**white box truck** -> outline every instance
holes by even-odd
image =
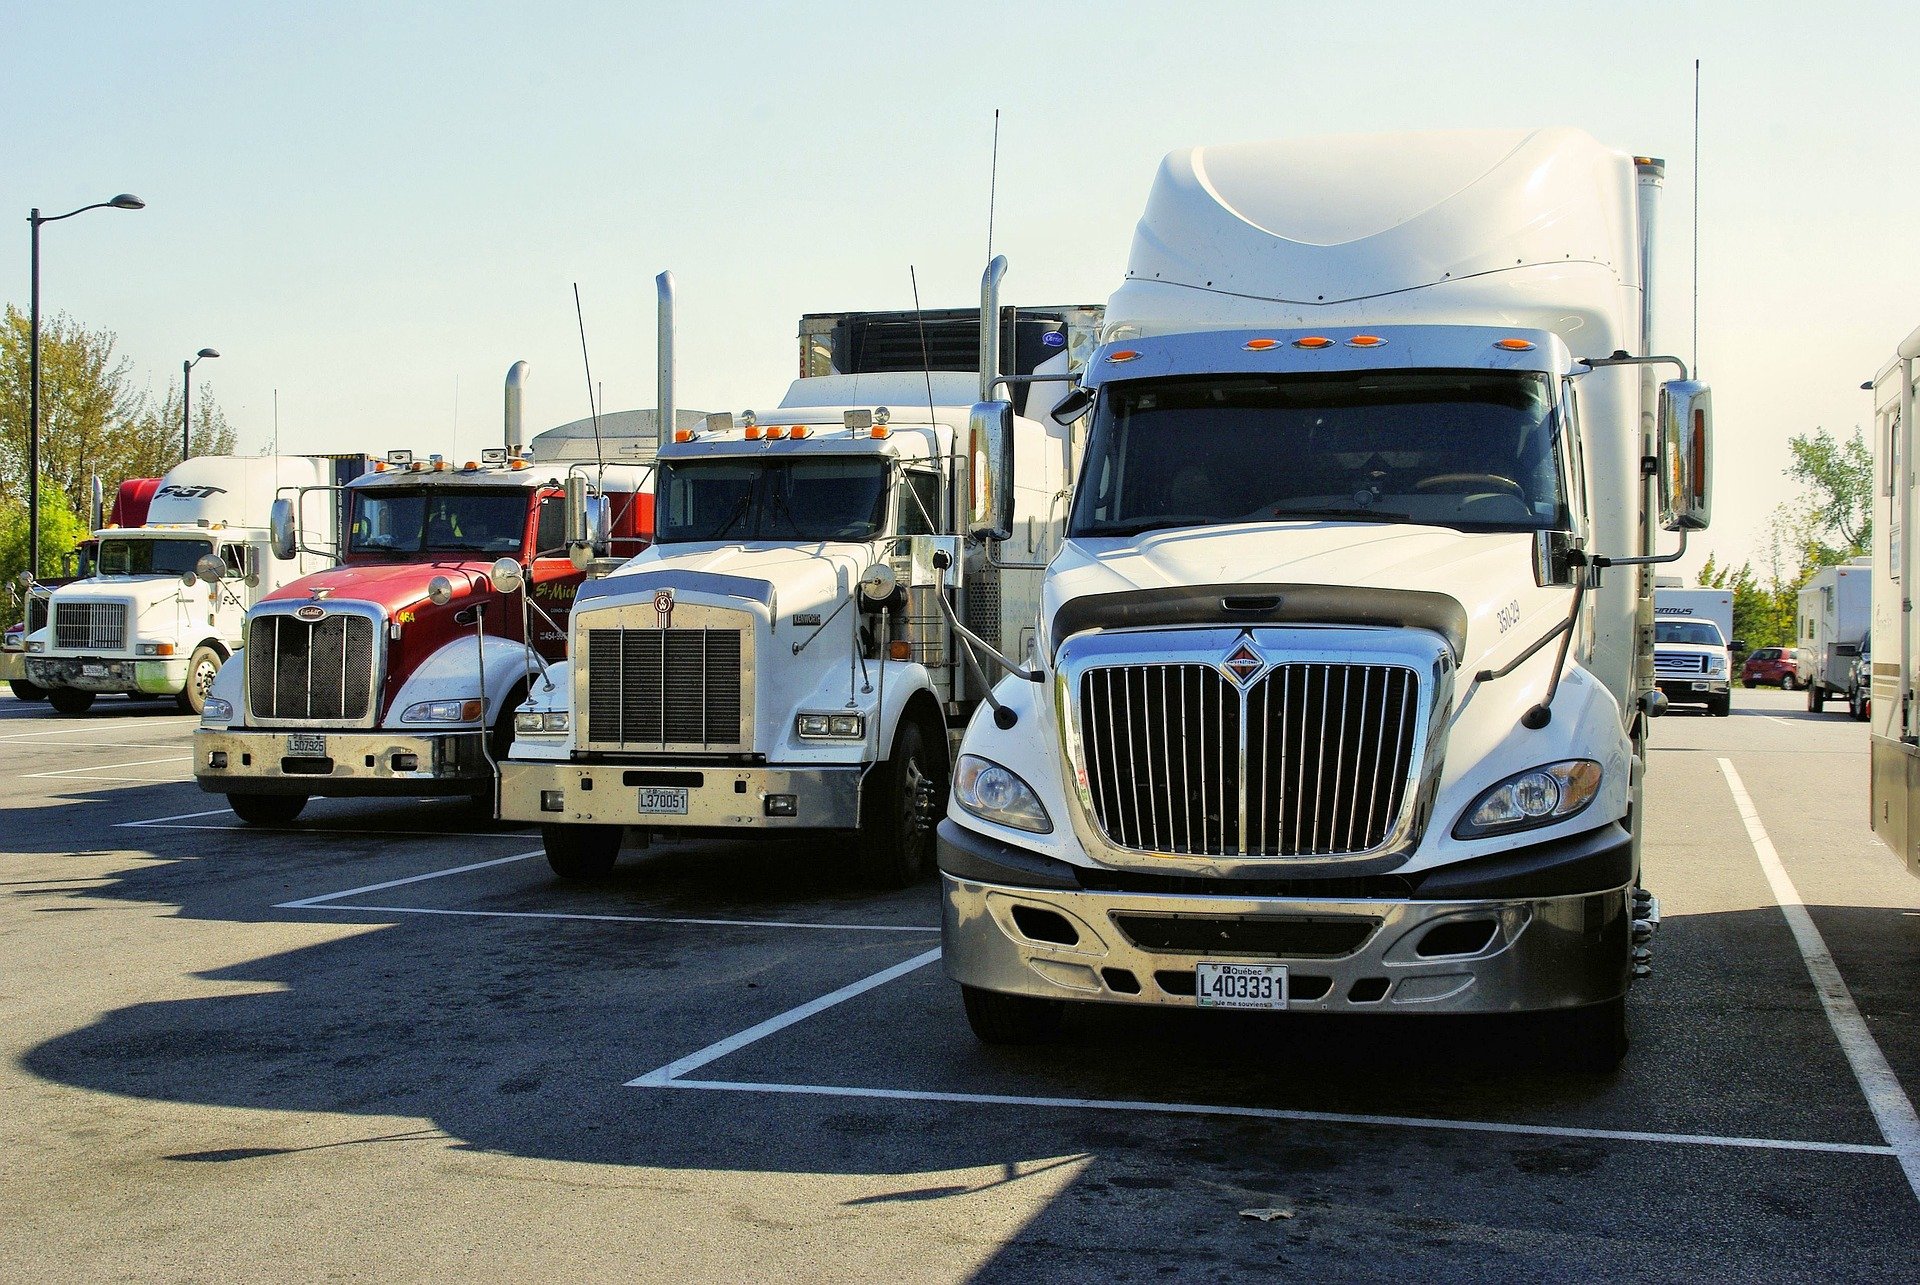
[[[1920,705],[1914,698],[1920,690],[1920,641],[1914,612],[1908,610],[1915,557],[1915,411],[1916,363],[1920,363],[1920,327],[1897,346],[1893,360],[1881,368],[1871,382],[1873,417],[1872,444],[1875,463],[1871,561],[1870,646],[1867,662],[1871,776],[1870,817],[1874,832],[1903,859],[1911,872],[1920,876]]]
[[[285,563],[270,556],[269,515],[281,488],[334,485],[364,470],[363,456],[202,456],[186,460],[162,477],[141,527],[99,529],[92,576],[51,591],[47,624],[26,638],[26,674],[62,715],[83,714],[101,693],[173,698],[184,711],[200,713],[221,665],[240,647],[247,609],[282,585],[330,564],[326,556],[307,552]],[[325,492],[310,492],[304,521],[319,539],[338,545],[336,506]]]
[[[1731,590],[1703,587],[1673,587],[1657,585],[1654,598],[1655,636],[1654,662],[1657,688],[1672,703],[1704,705],[1710,714],[1724,717],[1730,713],[1733,596]]]
[[[1069,1003],[1397,1014],[1529,1014],[1549,1046],[1586,1065],[1612,1067],[1624,1052],[1628,981],[1648,968],[1658,905],[1639,884],[1640,791],[1654,686],[1652,586],[1646,564],[1709,518],[1709,393],[1646,343],[1652,224],[1662,165],[1609,150],[1577,130],[1292,140],[1176,151],[1163,162],[1081,388],[1058,412],[1092,411],[1063,545],[1045,572],[1034,660],[999,684],[994,718],[977,711],[963,738],[937,855],[943,878],[943,958],[977,1036],[991,1043],[1049,1038]]]
[[[1871,558],[1861,557],[1842,565],[1820,568],[1798,594],[1796,636],[1804,661],[1799,676],[1807,691],[1807,707],[1810,712],[1821,712],[1829,696],[1853,704],[1855,663],[1868,641],[1871,626],[1873,575]]]

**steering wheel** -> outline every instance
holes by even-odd
[[[1414,483],[1413,488],[1416,492],[1435,491],[1466,493],[1483,486],[1506,493],[1517,499],[1524,501],[1525,493],[1522,487],[1512,479],[1490,473],[1457,472],[1431,476]]]

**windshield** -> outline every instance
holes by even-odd
[[[865,456],[792,459],[721,459],[675,462],[662,465],[655,516],[657,543],[721,540],[866,541],[885,528],[890,468],[888,460]]]
[[[525,540],[528,511],[526,493],[514,488],[464,492],[434,488],[415,491],[355,491],[353,499],[353,517],[348,546],[348,554],[409,555],[432,553],[519,555]]]
[[[200,539],[104,538],[99,542],[98,565],[100,575],[136,576],[159,575],[180,577],[194,569],[199,559],[212,552],[212,541]]]
[[[1096,411],[1069,532],[1078,537],[1131,534],[1159,528],[1305,519],[1423,523],[1469,530],[1526,530],[1567,527],[1551,383],[1540,373],[1430,370],[1274,376],[1215,375],[1114,385],[1104,390]]]
[[[1703,621],[1669,621],[1656,621],[1655,642],[1660,643],[1693,644],[1715,646],[1724,646],[1724,641],[1715,623]]]

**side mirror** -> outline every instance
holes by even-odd
[[[1691,380],[1675,380],[1661,384],[1658,418],[1661,524],[1669,532],[1705,530],[1711,519],[1711,392],[1706,384]]]
[[[193,576],[210,585],[216,585],[226,574],[227,568],[223,559],[217,553],[208,553],[196,561]]]
[[[502,595],[510,595],[519,591],[523,588],[525,580],[523,570],[517,562],[510,558],[500,558],[489,569],[489,579],[494,591]]]
[[[860,592],[865,599],[877,603],[886,601],[894,594],[897,584],[897,577],[892,567],[885,562],[875,562],[863,573],[859,583]]]
[[[1093,390],[1077,385],[1050,411],[1051,418],[1061,425],[1069,425],[1081,417],[1094,404],[1095,394]]]
[[[970,534],[992,540],[1009,539],[1013,527],[1014,417],[1012,405],[1004,400],[976,403],[970,411],[968,455],[971,492],[968,529]]]
[[[1730,642],[1729,646],[1730,650],[1737,652],[1745,652],[1750,650],[1747,644],[1744,640],[1736,638]]]
[[[436,606],[445,606],[453,597],[451,581],[445,575],[436,575],[428,582],[427,593],[429,601]]]
[[[275,559],[290,560],[296,555],[298,539],[297,521],[293,502],[285,497],[273,501],[270,512],[270,545]]]
[[[565,533],[569,551],[586,545],[590,555],[603,555],[610,550],[611,510],[606,496],[589,494],[587,480],[582,474],[568,476],[565,487]]]
[[[1533,564],[1535,579],[1538,586],[1567,586],[1574,584],[1574,569],[1572,563],[1574,538],[1571,532],[1562,530],[1542,530],[1535,533]]]

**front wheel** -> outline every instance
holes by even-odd
[[[55,688],[49,690],[48,697],[51,706],[58,714],[71,716],[85,713],[95,702],[95,693],[69,688]]]
[[[1709,705],[1709,712],[1712,717],[1729,717],[1731,702],[1730,693],[1719,695],[1713,698]]]
[[[1742,687],[1751,690],[1757,685],[1754,680],[1742,678],[1741,683]]]
[[[543,847],[550,867],[559,879],[574,881],[590,881],[604,878],[612,872],[622,846],[624,828],[617,825],[550,825],[541,826]]]
[[[37,701],[48,699],[48,690],[26,680],[9,680],[9,686],[14,696],[23,701]]]
[[[1781,687],[1783,691],[1789,692],[1796,690],[1797,684],[1795,676],[1791,674],[1786,674],[1781,681]]]
[[[1065,1008],[1061,1001],[984,990],[962,984],[961,991],[967,1021],[975,1036],[983,1043],[998,1045],[1019,1045],[1039,1043],[1052,1039],[1059,1033]]]
[[[229,807],[243,821],[251,825],[282,826],[289,824],[301,813],[308,801],[308,796],[302,795],[229,794],[225,796]]]
[[[180,711],[198,716],[203,711],[214,681],[224,659],[219,651],[211,646],[203,644],[195,649],[189,659],[185,685],[176,698]]]
[[[1826,699],[1826,693],[1824,687],[1817,681],[1807,685],[1807,710],[1811,713],[1818,713],[1823,712]]]
[[[906,887],[930,874],[935,862],[935,825],[946,807],[947,782],[941,762],[918,723],[904,720],[896,734],[890,758],[869,773],[861,797],[861,820],[856,843],[856,858],[862,880],[876,888]]]

